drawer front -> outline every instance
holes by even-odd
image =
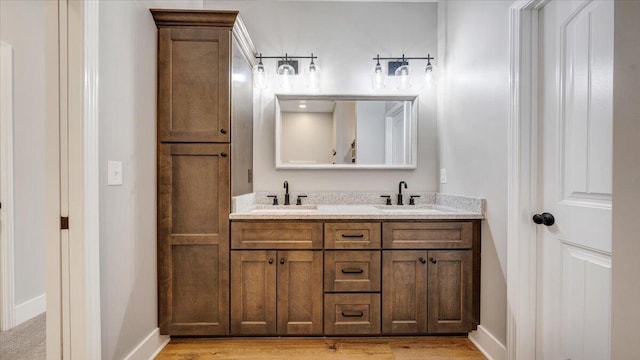
[[[232,249],[322,249],[323,232],[322,223],[308,222],[232,222],[231,227],[231,241]]]
[[[460,222],[426,222],[422,223],[418,222],[413,223],[391,222],[383,224],[383,247],[386,249],[458,249],[471,248],[473,240],[473,230],[472,222],[468,221],[462,221]]]
[[[325,249],[380,249],[381,239],[381,223],[364,223],[327,223],[324,225],[325,235]]]
[[[380,334],[380,294],[325,294],[324,322],[326,335],[373,335]]]
[[[381,255],[380,251],[325,251],[324,267],[325,271],[324,282],[324,289],[328,292],[375,292],[380,291],[381,283],[380,279],[381,273]]]

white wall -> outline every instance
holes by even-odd
[[[281,132],[281,161],[284,163],[303,163],[332,164],[333,159],[332,151],[333,147],[333,118],[332,113],[316,113],[284,112],[281,117],[282,125]]]
[[[157,30],[148,8],[158,7],[201,7],[201,2],[195,1],[100,1],[99,105],[100,117],[100,230],[102,358],[106,360],[124,358],[157,327],[156,226],[156,74]],[[123,186],[106,186],[106,160],[123,161]],[[138,354],[139,358],[148,358],[151,354]]]
[[[507,198],[507,127],[509,103],[509,23],[508,10],[512,1],[449,1],[440,4],[439,21],[446,21],[445,29],[440,40],[446,48],[444,69],[439,69],[442,95],[442,106],[439,110],[441,165],[447,172],[447,183],[440,186],[441,192],[483,197],[487,199],[487,220],[482,222],[481,307],[481,325],[496,337],[502,344],[506,344],[506,272],[507,240],[506,236]]]
[[[44,146],[45,134],[45,89],[44,85],[45,63],[44,1],[9,1],[1,0],[0,5],[0,40],[7,42],[13,47],[13,91],[14,197],[14,240],[15,302],[17,306],[35,298],[43,296],[45,292],[45,233],[44,226],[45,192],[45,150]]]
[[[372,60],[378,53],[382,56],[425,56],[429,53],[437,58],[436,30],[437,12],[435,3],[334,2],[236,1],[206,1],[205,9],[238,9],[258,50],[265,55],[282,55],[286,52],[292,55],[308,55],[312,52],[318,56],[317,64],[322,68],[321,94],[372,94],[370,83],[370,74],[375,64]],[[437,191],[437,153],[435,103],[435,91],[411,90],[420,95],[419,108],[419,135],[418,168],[414,170],[368,170],[364,171],[342,170],[275,170],[274,89],[270,88],[261,92],[256,90],[254,140],[254,191],[269,191],[280,188],[283,180],[288,180],[293,191],[384,191],[392,193],[399,180],[407,180],[410,191]],[[265,65],[271,72],[275,71],[275,61],[265,60]],[[417,71],[427,63],[416,61]],[[303,66],[309,63],[303,60]]]
[[[615,1],[614,77],[614,98],[613,121],[614,133],[613,162],[613,207],[612,328],[612,360],[637,358],[640,353],[640,343],[636,324],[640,323],[640,312],[637,307],[640,302],[640,260],[640,244],[638,240],[640,232],[640,207],[640,169],[638,158],[640,151],[640,103],[637,98],[640,93],[640,9],[640,1]]]

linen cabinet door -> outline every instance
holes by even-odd
[[[473,304],[472,288],[473,260],[472,251],[468,250],[453,251],[443,250],[429,251],[428,266],[428,333],[466,333],[472,330],[473,324],[472,308]]]
[[[159,148],[158,185],[158,267],[159,323],[162,334],[179,335],[225,335],[229,333],[229,226],[228,217],[230,202],[228,144],[161,144]]]
[[[233,335],[276,335],[276,251],[234,251],[231,254],[231,331]]]
[[[277,296],[277,311],[278,335],[320,335],[323,331],[323,256],[322,251],[278,251]]]
[[[158,35],[158,135],[161,142],[211,142],[228,143],[230,139],[230,45],[231,33],[230,29],[203,28],[160,28]]]
[[[407,335],[418,334],[423,334],[427,332],[427,268],[426,261],[428,253],[426,250],[420,251],[391,250],[383,251],[382,306],[382,334],[403,334]]]

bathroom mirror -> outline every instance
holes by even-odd
[[[417,96],[358,96],[336,95],[276,95],[276,169],[415,169],[417,152]]]

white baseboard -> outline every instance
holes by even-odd
[[[151,360],[155,358],[165,346],[169,343],[170,339],[169,336],[159,334],[159,328],[156,328],[131,351],[123,360]]]
[[[42,294],[42,295],[35,297],[20,304],[15,306],[14,311],[14,326],[17,326],[24,322],[33,318],[45,312],[46,310],[46,294]]]
[[[492,334],[488,330],[482,326],[478,326],[478,329],[469,334],[469,340],[490,360],[506,360],[506,347]]]

